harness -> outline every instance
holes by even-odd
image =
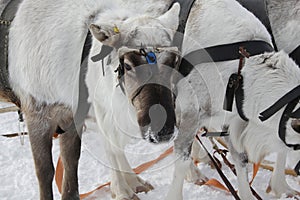
[[[300,44],[294,51],[289,54],[289,55],[296,63],[300,68]]]
[[[269,108],[262,112],[260,118],[262,122],[266,120],[273,115],[278,111],[284,106],[286,105],[285,109],[280,120],[279,127],[279,136],[282,141],[289,147],[293,148],[295,150],[300,150],[300,144],[287,144],[285,139],[286,133],[286,124],[289,118],[300,118],[300,113],[299,109],[293,113],[293,110],[299,101],[300,95],[300,91],[299,86],[294,89],[286,94]],[[275,51],[278,51],[276,44],[274,35],[273,35],[271,26],[270,21],[268,16],[267,5],[265,0],[237,0],[240,4],[255,15],[264,25],[270,34],[272,39],[272,41]],[[300,68],[300,45],[293,51],[289,55],[296,63]],[[300,176],[300,160],[294,170]]]
[[[295,112],[294,109],[299,102],[300,100],[300,85],[298,85],[298,86],[291,90],[272,105],[260,114],[259,118],[262,122],[268,119],[285,106],[286,106],[281,117],[279,124],[279,135],[280,139],[284,142],[287,147],[292,148],[294,149],[292,150],[300,150],[300,144],[288,144],[285,139],[286,135],[286,124],[290,117],[291,118],[300,118],[300,108],[298,108]],[[300,176],[300,160],[294,169],[298,176],[299,174]]]
[[[187,21],[191,10],[193,5],[194,5],[195,0],[174,0],[171,6],[175,3],[178,2],[180,5],[179,20],[179,25],[173,39],[173,44],[178,47],[179,50],[181,50],[186,26]]]
[[[118,78],[119,84],[116,86],[120,86],[121,89],[124,94],[125,94],[124,80],[125,70],[129,71],[130,69],[131,71],[131,67],[125,63],[121,60],[120,59],[120,63],[116,70],[114,72],[118,73]],[[146,61],[147,61],[148,65],[155,65],[157,64],[157,60],[156,55],[154,50],[149,50],[145,48],[140,48],[139,51],[140,55],[145,57]],[[137,97],[141,90],[142,90],[143,86],[137,89],[132,96],[131,101],[132,101]],[[151,79],[151,76],[150,77]]]
[[[0,73],[0,90],[2,94],[3,92],[3,97],[7,100],[13,103],[20,108],[21,106],[19,98],[18,98],[12,90],[9,82],[8,61],[8,49],[9,29],[17,11],[18,7],[22,0],[11,0],[6,6],[1,14],[0,19]]]

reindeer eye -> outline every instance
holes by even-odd
[[[126,63],[124,63],[124,68],[129,71],[130,69],[131,71],[132,67]]]

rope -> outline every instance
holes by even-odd
[[[173,152],[173,147],[171,147],[168,149],[155,159],[142,164],[132,170],[137,174],[139,174],[145,171],[151,167],[155,164],[169,155]],[[55,179],[58,190],[61,194],[62,190],[62,184],[64,167],[62,162],[61,157],[59,157],[56,168]],[[99,186],[93,190],[89,192],[82,194],[80,194],[80,199],[83,199],[90,195],[96,191],[101,189],[105,187],[110,185],[111,182],[107,182]]]

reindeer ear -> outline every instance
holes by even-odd
[[[109,46],[114,47],[116,46],[119,41],[120,37],[120,33],[118,28],[115,26],[104,24],[99,25],[91,24],[89,28],[94,37],[102,43]]]
[[[178,3],[174,3],[174,5],[165,13],[162,16],[158,17],[158,20],[160,20],[162,24],[166,26],[166,28],[168,28],[174,31],[176,31],[179,24],[179,20],[180,4]]]

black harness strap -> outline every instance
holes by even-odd
[[[294,169],[294,170],[299,177],[300,175],[300,161],[299,161]]]
[[[293,118],[295,118],[300,119],[300,108],[297,109],[297,110],[292,113],[291,113],[290,117]]]
[[[290,102],[291,102],[296,99],[300,97],[300,85],[299,85],[289,92],[282,97],[272,105],[264,111],[260,113],[259,119],[262,121],[264,121],[268,119],[272,116],[282,108]]]
[[[187,76],[194,67],[195,66],[202,63],[214,62],[218,62],[232,60],[240,59],[241,55],[240,48],[246,49],[248,54],[252,56],[258,55],[267,52],[274,52],[273,47],[265,41],[245,41],[243,42],[239,42],[228,44],[219,45],[196,50],[191,52],[182,58],[181,65],[180,63],[179,71],[183,76]],[[248,119],[245,115],[243,111],[244,92],[243,87],[243,76],[239,73],[237,74],[233,74],[231,75],[227,86],[225,99],[223,108],[228,111],[232,111],[232,106],[235,97],[237,110],[239,115],[243,120],[248,121]]]
[[[294,149],[295,150],[300,150],[300,144],[288,144],[285,139],[286,135],[286,124],[290,117],[291,118],[300,118],[300,108],[293,112],[294,109],[299,102],[300,98],[300,85],[299,85],[282,97],[276,102],[271,106],[260,114],[259,118],[262,122],[268,119],[281,109],[286,105],[286,108],[285,108],[280,120],[279,125],[279,132],[278,132],[280,139],[284,142],[286,146]],[[300,161],[299,161],[294,169],[298,176],[300,175]]]
[[[300,150],[300,144],[288,144],[285,139],[286,135],[286,124],[289,118],[300,118],[300,108],[293,112],[294,109],[299,102],[300,98],[300,85],[299,85],[281,98],[270,107],[266,110],[264,112],[260,113],[260,117],[259,117],[261,121],[265,121],[286,105],[287,105],[281,117],[279,125],[279,136],[281,140],[285,143],[287,147],[293,148],[295,150]],[[300,175],[300,160],[294,169],[298,176],[299,175]]]
[[[196,0],[174,0],[173,4],[177,2],[180,4],[179,22],[179,25],[176,32],[174,36],[173,44],[178,47],[178,49],[182,50],[182,45],[185,31],[186,25],[190,12],[195,1]]]
[[[223,107],[223,109],[231,112],[232,111],[233,103],[234,99],[235,99],[237,110],[237,111],[239,115],[244,121],[248,121],[248,119],[245,115],[243,111],[244,94],[243,85],[243,76],[236,73],[235,73],[230,76],[227,86]]]
[[[95,62],[102,60],[107,56],[113,51],[113,47],[111,47],[106,45],[102,45],[101,51],[99,52],[100,53],[92,57],[91,58],[92,61]]]
[[[239,54],[240,54],[238,71],[237,73],[233,73],[230,77],[227,85],[225,97],[223,105],[223,109],[231,112],[232,110],[233,100],[235,99],[237,111],[240,117],[245,121],[249,121],[249,120],[245,115],[243,111],[244,94],[243,85],[243,77],[241,73],[242,70],[245,64],[245,58],[249,58],[251,56],[250,55],[244,47],[240,47],[239,50]]]
[[[92,44],[92,36],[90,32],[88,31],[83,48],[81,59],[81,63],[79,75],[79,89],[78,104],[76,112],[74,118],[74,122],[77,127],[79,127],[80,132],[82,127],[88,113],[90,107],[90,103],[88,102],[88,98],[89,94],[88,93],[88,89],[85,81],[88,68],[88,58],[89,54]]]
[[[251,56],[261,54],[267,52],[274,52],[273,47],[265,41],[253,40],[255,41],[247,41],[239,42],[228,44],[219,45],[196,50],[191,52],[184,56],[180,65],[179,71],[183,76],[187,76],[193,68],[195,66],[202,63],[214,62],[218,62],[239,59],[240,55],[239,50],[240,47],[244,47]]]
[[[272,30],[270,21],[268,15],[267,7],[266,2],[265,0],[237,0],[239,3],[249,11],[253,13],[262,23],[266,28],[271,36],[272,41],[275,51],[278,51],[274,36]]]
[[[229,136],[228,131],[214,132],[210,132],[206,131],[200,136],[205,137],[220,137]]]
[[[294,51],[289,54],[289,55],[296,63],[300,68],[300,44]]]
[[[298,103],[300,99],[300,95],[299,97],[295,99],[288,103],[281,117],[279,125],[279,136],[280,138],[286,145],[287,146],[294,149],[295,150],[300,150],[300,144],[289,144],[287,143],[285,138],[286,136],[286,124],[288,120],[291,116],[292,113],[294,109]]]
[[[69,129],[76,128],[77,131],[79,135],[81,135],[83,123],[88,113],[90,107],[90,103],[88,102],[88,98],[89,94],[88,93],[88,89],[85,81],[88,67],[88,58],[89,54],[92,44],[92,36],[90,32],[88,32],[85,41],[82,52],[81,59],[81,63],[79,75],[79,92],[77,109],[75,114],[74,115],[74,119],[72,124],[65,130],[64,130],[59,126],[57,126],[56,133],[58,134],[62,134]]]
[[[5,98],[15,104],[19,107],[21,106],[19,98],[15,95],[10,86],[9,80],[8,63],[8,48],[9,30],[11,23],[13,20],[18,9],[18,7],[22,0],[11,0],[6,6],[3,11],[0,17],[0,91],[4,93]]]

